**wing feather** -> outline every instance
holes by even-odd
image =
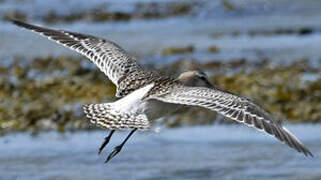
[[[117,86],[120,82],[125,77],[130,73],[136,70],[141,69],[141,67],[134,58],[126,53],[121,47],[114,43],[106,40],[89,35],[82,34],[61,30],[57,30],[46,28],[39,26],[29,24],[19,21],[13,20],[12,22],[16,25],[38,33],[57,43],[69,48],[85,56],[97,66],[101,71],[105,73],[112,82]]]
[[[239,122],[245,124],[258,130],[263,131],[275,137],[289,146],[295,149],[299,152],[303,153],[307,156],[313,156],[311,152],[291,133],[277,122],[275,121],[273,117],[260,107],[256,104],[250,100],[244,97],[237,96],[231,93],[224,91],[202,87],[177,87],[172,89],[171,93],[162,96],[158,96],[150,97],[152,99],[156,99],[164,102],[178,104],[197,106],[203,107],[217,112],[229,118]]]

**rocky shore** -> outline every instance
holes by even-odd
[[[66,13],[62,13],[58,11],[52,10],[44,14],[33,15],[18,9],[6,11],[2,14],[2,20],[8,20],[13,18],[25,21],[29,19],[37,19],[49,24],[56,23],[71,23],[79,21],[96,22],[123,21],[128,21],[136,19],[161,19],[171,17],[181,16],[192,15],[194,9],[199,7],[201,4],[194,1],[190,1],[180,2],[172,1],[174,2],[139,2],[126,4],[128,10],[113,10],[113,4],[108,4],[102,3],[94,7],[90,7],[83,10],[76,10],[72,9]]]
[[[57,130],[61,132],[67,130],[90,129],[95,128],[86,119],[81,109],[82,104],[107,102],[115,99],[115,86],[85,58],[79,58],[62,56],[56,57],[35,58],[29,64],[24,64],[17,60],[8,67],[0,67],[0,125],[2,133],[17,131],[29,131],[36,132],[40,130]],[[205,63],[197,63],[202,61],[179,59],[173,63],[159,68],[161,72],[175,76],[186,70],[197,69],[204,70],[209,76],[211,82],[231,92],[252,98],[277,117],[278,119],[296,123],[316,123],[321,121],[321,87],[320,68],[312,67],[308,60],[298,60],[286,65],[275,65],[269,60],[265,59],[255,64],[244,59],[234,60],[224,63],[215,60]],[[215,122],[231,123],[231,121],[222,121],[224,117],[218,116],[212,112],[198,108],[191,108],[187,111],[178,112],[173,116],[164,118],[163,123],[170,127],[175,127],[187,125],[211,124]]]

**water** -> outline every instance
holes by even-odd
[[[121,153],[107,165],[103,163],[109,151],[123,140],[127,133],[116,133],[102,155],[97,156],[97,150],[107,132],[101,131],[67,133],[63,135],[54,132],[40,133],[36,137],[23,133],[10,135],[0,138],[0,179],[10,180],[25,179],[172,179],[266,180],[275,179],[321,180],[321,125],[288,125],[289,129],[309,147],[315,156],[314,158],[307,158],[266,135],[243,126],[228,126],[194,127],[164,130],[159,133],[136,133],[130,140]],[[96,35],[116,42],[130,52],[146,62],[160,64],[170,63],[178,59],[173,56],[162,56],[162,50],[167,47],[193,45],[196,49],[193,54],[180,55],[201,61],[220,60],[225,61],[242,58],[255,61],[264,57],[276,62],[294,61],[303,58],[315,61],[315,66],[319,68],[321,55],[320,47],[321,43],[321,1],[313,0],[280,0],[258,1],[252,0],[232,1],[237,7],[235,11],[228,12],[223,9],[220,1],[201,1],[201,5],[192,15],[161,19],[135,20],[127,22],[114,22],[92,23],[81,21],[68,24],[46,24],[37,18],[53,10],[62,14],[76,8],[80,11],[102,4],[114,11],[130,11],[134,2],[146,2],[158,0],[126,0],[126,3],[117,1],[52,0],[50,4],[46,1],[39,0],[31,1],[6,0],[0,4],[0,15],[7,10],[20,10],[30,16],[29,22],[46,25],[51,27]],[[27,31],[21,30],[9,23],[0,20],[0,64],[10,64],[15,57],[27,62],[30,58],[52,55],[77,55],[74,52]],[[298,29],[309,27],[313,33],[303,36],[295,33],[267,35],[261,32],[283,29]],[[209,53],[207,48],[215,44],[219,49],[219,53]],[[306,74],[303,78],[312,80],[318,77],[313,74]],[[248,32],[260,32],[252,37]]]
[[[55,24],[47,25],[37,17],[48,14],[51,10],[61,14],[73,12],[76,3],[78,11],[84,11],[93,7],[100,6],[117,11],[129,11],[136,2],[147,2],[151,0],[136,0],[132,2],[120,3],[116,1],[81,1],[69,0],[63,3],[59,0],[53,1],[49,4],[40,0],[23,2],[7,1],[0,4],[0,14],[10,10],[18,10],[28,14],[29,22],[40,24],[56,28],[91,34],[115,41],[131,53],[150,63],[157,63],[162,64],[171,62],[177,58],[164,57],[158,58],[162,53],[163,49],[172,46],[182,46],[193,45],[196,49],[195,53],[183,55],[200,61],[219,60],[223,61],[242,58],[255,61],[264,58],[269,58],[276,62],[291,61],[304,58],[319,62],[321,55],[320,47],[321,41],[321,27],[320,23],[321,15],[320,11],[321,1],[309,0],[303,2],[299,0],[263,1],[246,0],[242,1],[230,1],[235,5],[235,10],[231,12],[224,10],[221,1],[201,1],[199,7],[194,9],[190,16],[178,16],[162,19],[143,19],[126,22],[114,22],[92,23],[82,21],[66,24]],[[24,60],[30,58],[51,55],[75,55],[77,54],[28,31],[21,30],[9,23],[0,20],[0,62],[5,63],[17,57]],[[295,33],[266,35],[262,32],[286,29],[297,30],[301,28],[310,28],[313,33],[302,36]],[[219,49],[219,53],[209,53],[207,49],[212,45],[216,45]],[[260,32],[254,36],[249,35],[250,32]],[[235,36],[232,32],[240,34]]]
[[[258,180],[269,179],[314,180],[321,179],[321,124],[317,125],[286,125],[290,130],[305,143],[313,153],[315,157],[307,158],[267,135],[244,126],[225,125],[197,127],[189,127],[174,129],[164,129],[159,133],[151,132],[136,133],[130,140],[119,154],[107,164],[103,163],[110,149],[119,144],[125,137],[128,132],[115,133],[110,143],[99,157],[96,150],[108,132],[100,131],[67,133],[63,135],[52,132],[39,134],[35,137],[22,133],[5,136],[0,139],[0,179],[12,180],[17,179],[156,179],[219,179],[226,180],[231,179],[246,180],[253,179]]]

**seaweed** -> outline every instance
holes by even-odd
[[[66,130],[93,129],[82,112],[81,104],[106,102],[115,100],[115,86],[97,69],[85,59],[66,56],[56,57],[50,57],[36,58],[26,65],[21,64],[18,60],[8,67],[0,67],[0,122],[1,134],[16,131],[28,131],[37,132],[41,130],[50,130],[54,129],[60,132],[65,132]],[[320,69],[310,66],[307,60],[300,60],[288,65],[280,66],[273,66],[269,60],[263,59],[262,62],[251,63],[244,59],[238,59],[225,62],[216,60],[205,63],[194,60],[181,59],[160,69],[165,73],[176,76],[183,71],[194,69],[205,69],[211,82],[231,92],[252,98],[279,119],[299,123],[316,123],[321,121],[321,76],[313,81],[305,81],[301,78],[306,72],[320,74]],[[187,108],[165,118],[164,123],[171,128],[185,125],[210,124],[225,119],[213,112],[198,108]],[[232,121],[221,121],[230,123]],[[226,74],[227,71],[232,73]]]
[[[181,54],[189,53],[193,53],[194,51],[194,46],[190,45],[189,46],[183,47],[170,47],[163,50],[162,54],[165,55]]]

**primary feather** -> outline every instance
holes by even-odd
[[[13,20],[14,24],[27,29],[38,33],[48,38],[81,54],[87,57],[91,61],[117,86],[118,86],[125,77],[132,73],[142,69],[142,67],[137,63],[136,59],[126,53],[123,49],[113,42],[109,41],[89,35],[82,34],[61,30],[57,30],[46,28],[39,26],[29,24],[19,21]]]
[[[246,98],[234,95],[225,91],[203,87],[188,87],[183,87],[173,88],[170,93],[162,96],[152,96],[149,98],[159,100],[164,102],[171,103],[186,105],[203,107],[217,112],[228,118],[255,128],[259,130],[263,131],[275,137],[289,146],[295,149],[299,152],[303,153],[307,156],[312,156],[312,153],[293,135],[287,130],[274,120],[266,111],[261,108],[256,104],[250,100]]]

